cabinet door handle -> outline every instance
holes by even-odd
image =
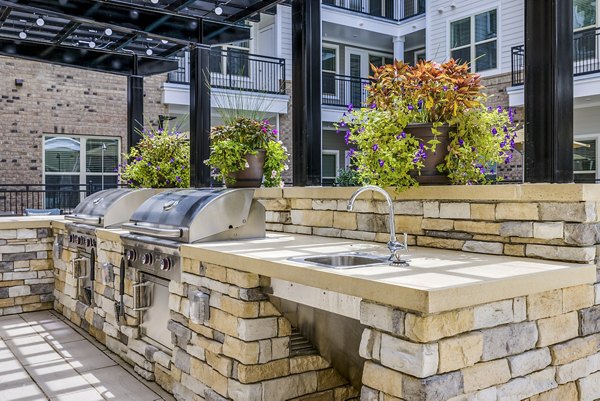
[[[152,305],[152,299],[149,300],[148,305],[141,305],[143,296],[145,295],[145,287],[149,287],[154,285],[154,283],[149,281],[145,281],[147,282],[137,283],[133,285],[133,298],[134,304],[133,311],[144,311],[149,309]]]

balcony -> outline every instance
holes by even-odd
[[[347,107],[349,103],[358,106],[366,104],[367,92],[365,86],[370,83],[368,78],[355,77],[335,74],[324,72],[322,78],[322,105],[338,107]]]
[[[574,60],[573,70],[574,76],[579,76],[596,73],[600,72],[600,28],[595,28],[582,31],[579,31],[574,34],[573,52],[573,62]],[[512,87],[524,84],[524,64],[525,52],[524,45],[511,47],[511,61]]]
[[[336,0],[322,0],[322,4],[339,8],[350,10],[359,13],[395,21],[401,21],[425,13],[425,0]]]
[[[211,50],[209,66],[210,72],[210,84],[212,88],[240,90],[241,91],[275,94],[285,94],[285,59],[251,54],[242,50],[224,50],[218,48]],[[168,73],[167,82],[178,84],[189,84],[190,80],[189,59],[189,53],[185,52],[178,59],[178,69]]]

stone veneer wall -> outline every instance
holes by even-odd
[[[52,309],[53,302],[54,276],[52,269],[52,252],[53,238],[51,228],[16,228],[0,230],[0,315],[4,315],[48,309]]]
[[[467,199],[471,187],[427,187],[397,194],[394,203],[396,232],[408,234],[409,245],[449,249],[489,254],[499,254],[588,263],[594,261],[596,256],[596,245],[600,243],[600,203],[593,201],[547,201],[532,199],[490,200],[496,191],[503,192],[503,186],[490,186],[474,188],[479,192],[474,200],[458,200],[456,196],[444,199],[451,190],[455,196],[458,191],[463,191]],[[384,242],[389,241],[388,208],[382,196],[370,201],[371,194],[363,195],[355,203],[353,212],[347,212],[347,201],[355,188],[291,188],[282,190],[261,190],[256,195],[266,207],[267,229],[273,231]],[[411,199],[424,189],[429,192],[428,200],[417,200]],[[488,197],[481,196],[483,191],[488,193]]]
[[[600,398],[600,292],[598,283],[555,290],[437,314],[423,315],[365,301],[361,302],[361,322],[368,326],[363,333],[359,353],[367,360],[363,373],[362,401],[396,400],[419,401],[505,401],[517,400],[538,401],[592,401]]]

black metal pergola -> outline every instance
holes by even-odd
[[[208,59],[210,46],[248,40],[251,32],[245,21],[258,21],[261,13],[275,12],[273,7],[284,0],[17,0],[0,0],[0,55],[26,59],[94,71],[127,76],[127,95],[128,147],[139,142],[143,119],[143,78],[177,69],[176,53],[188,48],[192,55],[190,62],[192,77],[190,84],[190,137],[193,186],[209,184],[209,171],[201,162],[208,158],[210,123],[210,90],[204,79],[209,74]]]

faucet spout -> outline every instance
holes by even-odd
[[[404,265],[408,265],[408,261],[403,259],[402,258],[401,252],[407,250],[407,234],[404,233],[404,243],[399,243],[396,238],[393,201],[389,194],[385,190],[380,187],[372,185],[368,185],[360,188],[355,191],[350,198],[347,204],[347,209],[349,212],[353,210],[353,206],[358,196],[364,192],[371,191],[382,194],[386,200],[389,211],[389,219],[390,239],[387,245],[391,254],[390,259],[393,264]]]

